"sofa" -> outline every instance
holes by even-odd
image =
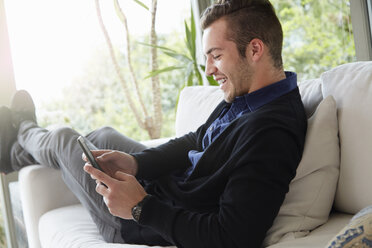
[[[349,232],[339,234],[340,230],[347,226],[354,215],[372,203],[372,129],[372,62],[356,62],[338,66],[321,74],[318,78],[299,82],[300,91],[308,118],[308,129],[303,157],[279,213],[267,235],[263,246],[271,248],[284,248],[305,247],[309,248],[328,247],[345,247],[335,245],[334,239],[341,244]],[[140,248],[148,247],[141,245],[109,244],[104,242],[87,212],[65,185],[59,171],[40,165],[32,165],[22,169],[19,174],[19,181],[24,218],[30,248],[87,247],[116,247]],[[209,114],[224,97],[218,87],[210,86],[191,86],[182,90],[177,108],[175,129],[176,137],[194,130],[205,121]],[[169,140],[161,139],[142,142],[151,148]],[[254,225],[257,223],[247,223],[247,225]]]

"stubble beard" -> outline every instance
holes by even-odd
[[[236,77],[231,77],[231,81],[229,77],[229,86],[230,86],[225,93],[225,101],[228,103],[232,103],[235,99],[237,96],[241,96],[246,94],[248,93],[252,83],[252,77],[254,73],[254,72],[250,65],[249,65],[244,61],[242,61],[239,65],[236,75],[240,75],[235,78]],[[231,83],[233,82],[237,82],[235,84]],[[238,86],[242,86],[240,88],[236,87]]]

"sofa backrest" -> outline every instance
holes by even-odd
[[[186,87],[181,91],[177,108],[176,121],[175,128],[176,136],[179,137],[192,131],[194,131],[201,125],[205,122],[211,113],[215,108],[223,99],[223,92],[216,86],[192,86],[190,87]]]
[[[356,213],[363,208],[372,204],[372,196],[371,192],[372,186],[372,84],[372,61],[367,62],[358,62],[342,65],[324,73],[321,76],[321,86],[323,97],[331,95],[335,98],[337,104],[340,145],[340,175],[335,200],[335,208],[340,211],[352,214]]]

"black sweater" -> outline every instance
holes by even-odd
[[[122,235],[127,243],[157,245],[173,244],[180,248],[217,247],[257,248],[261,246],[266,233],[271,226],[288,191],[289,184],[295,174],[302,155],[307,125],[306,117],[298,88],[265,105],[254,112],[245,114],[232,122],[216,140],[207,148],[190,177],[185,181],[179,179],[177,173],[182,174],[191,164],[187,156],[190,150],[202,151],[201,142],[207,128],[218,116],[227,103],[223,101],[197,131],[171,141],[163,145],[134,154],[139,166],[137,179],[147,181],[146,191],[153,196],[144,204],[140,218],[139,225],[129,221],[123,221]]]

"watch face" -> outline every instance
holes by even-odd
[[[135,206],[132,210],[132,215],[135,221],[138,222],[139,220],[139,219],[141,212],[141,208],[142,210],[141,206],[137,206],[139,205]]]
[[[132,215],[135,221],[138,222],[141,214],[143,204],[148,200],[151,195],[147,194],[142,201],[140,201],[137,205],[132,208]]]

